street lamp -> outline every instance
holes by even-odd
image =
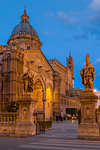
[[[95,94],[97,91],[95,88],[94,90]]]

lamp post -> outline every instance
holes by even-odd
[[[45,134],[45,105],[46,99],[41,100],[43,101],[43,130]]]

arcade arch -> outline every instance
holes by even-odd
[[[46,120],[50,120],[52,117],[52,96],[53,98],[52,93],[52,89],[51,85],[48,85],[46,89],[46,97],[45,110],[45,116]]]
[[[35,80],[34,85],[34,96],[37,100],[37,111],[39,112],[43,112],[43,100],[42,102],[43,98],[43,86],[40,79],[39,78]]]

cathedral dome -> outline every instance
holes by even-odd
[[[29,18],[26,14],[26,10],[24,10],[24,15],[21,16],[21,22],[16,26],[15,27],[12,32],[11,36],[17,35],[24,34],[32,35],[38,37],[38,35],[35,29],[31,26],[29,22]]]

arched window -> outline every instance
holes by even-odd
[[[10,71],[11,61],[11,56],[10,54],[7,58],[7,71]]]

